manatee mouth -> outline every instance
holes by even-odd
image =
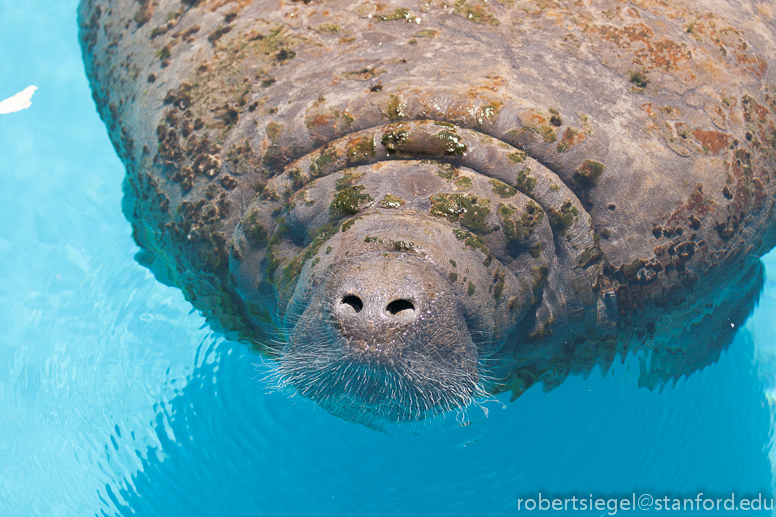
[[[278,372],[284,382],[293,387],[298,394],[315,402],[331,414],[347,420],[373,427],[377,427],[386,422],[395,424],[420,420],[467,406],[476,398],[487,393],[481,385],[476,365],[473,361],[463,369],[459,363],[449,364],[412,350],[406,352],[389,367],[354,352],[334,354],[333,349],[347,348],[339,337],[330,341],[318,337],[314,340],[290,345],[281,357]]]

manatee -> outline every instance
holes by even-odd
[[[84,61],[96,105],[127,172],[123,207],[141,251],[136,258],[163,282],[178,287],[215,329],[270,359],[282,384],[341,418],[373,425],[421,420],[508,390],[515,398],[536,384],[550,391],[571,375],[586,376],[634,353],[640,361],[640,384],[652,390],[714,363],[755,305],[764,281],[760,256],[774,247],[774,177],[776,170],[776,20],[772,3],[742,0],[705,3],[676,1],[368,0],[82,0],[78,13]]]

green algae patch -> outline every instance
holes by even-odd
[[[499,180],[495,179],[489,179],[491,184],[493,193],[502,198],[507,198],[512,197],[517,194],[517,189]]]
[[[494,277],[495,281],[492,288],[493,297],[497,302],[501,300],[506,281],[505,283],[506,274],[500,269],[497,269]]]
[[[471,209],[468,209],[459,219],[460,224],[465,227],[482,235],[490,234],[498,228],[487,226],[486,218],[490,211],[481,198],[478,198],[476,202],[472,204]]]
[[[586,138],[586,132],[570,127],[568,127],[565,131],[561,140],[557,146],[557,151],[562,153],[583,143]]]
[[[437,194],[430,197],[432,206],[429,214],[439,217],[444,217],[452,222],[458,221],[463,226],[477,233],[484,235],[493,232],[496,228],[487,226],[486,219],[491,210],[488,208],[489,200],[471,195],[455,194],[444,193],[446,194]]]
[[[390,194],[386,194],[380,202],[380,206],[384,208],[395,209],[399,208],[406,203],[404,200]]]
[[[481,126],[485,120],[486,120],[492,123],[496,121],[496,120],[504,103],[498,102],[492,102],[480,108],[479,113],[477,117],[477,123]]]
[[[417,247],[414,242],[396,241],[391,241],[394,251],[404,253],[418,253],[419,251]]]
[[[454,182],[455,186],[460,190],[467,190],[471,188],[473,184],[472,180],[469,178],[464,176],[458,179]]]
[[[445,155],[459,156],[465,153],[467,149],[467,146],[461,142],[461,137],[453,130],[443,130],[433,136],[444,143],[444,151]]]
[[[341,27],[339,25],[328,23],[324,23],[312,29],[318,32],[326,32],[337,33],[341,31]]]
[[[374,18],[378,21],[387,21],[404,20],[410,22],[413,18],[411,10],[406,8],[397,8],[393,13],[381,15]]]
[[[517,212],[517,208],[510,204],[498,204],[498,212],[501,217],[505,219],[513,216]]]
[[[479,24],[495,26],[499,25],[499,20],[489,12],[487,4],[476,0],[457,0],[454,5],[454,12],[469,21]]]
[[[516,151],[516,152],[508,154],[507,157],[512,163],[523,163],[526,159],[528,154],[522,151]]]
[[[492,263],[493,256],[490,250],[481,236],[473,235],[471,232],[454,229],[453,232],[455,236],[459,241],[463,241],[465,246],[475,250],[481,251],[486,257],[483,262],[483,266],[488,267]]]
[[[251,245],[255,247],[264,247],[268,242],[269,234],[266,228],[258,222],[258,213],[254,210],[245,218],[242,224],[244,234]]]
[[[281,216],[276,219],[278,226],[275,232],[272,236],[268,242],[269,246],[273,246],[277,245],[280,241],[284,239],[284,236],[288,234],[290,230],[287,224],[286,220],[284,216]]]
[[[273,122],[269,122],[266,127],[266,134],[269,139],[273,144],[277,144],[278,139],[283,129],[283,125]]]
[[[416,38],[426,38],[430,39],[435,37],[440,33],[436,30],[432,29],[423,29],[414,33],[412,36]]]
[[[563,233],[567,229],[573,225],[575,219],[579,212],[577,208],[573,206],[572,202],[569,200],[565,200],[559,209],[549,209],[550,222],[553,226]]]
[[[396,128],[390,128],[382,135],[381,142],[389,153],[398,152],[401,148],[409,139],[409,131],[400,127]]]
[[[311,160],[309,171],[311,177],[319,177],[328,174],[330,166],[337,163],[336,149],[332,148],[321,150],[317,158]]]
[[[511,205],[500,204],[498,210],[499,215],[502,220],[502,227],[505,237],[507,248],[511,255],[516,256],[524,248],[526,239],[533,235],[538,227],[542,222],[544,213],[541,209],[539,205],[532,201],[526,204],[525,211],[520,214],[519,218],[514,217],[517,212],[517,208]]]
[[[435,172],[438,176],[448,181],[453,179],[458,173],[458,169],[447,163],[438,164],[440,168]]]
[[[342,232],[345,232],[353,226],[357,221],[361,219],[360,217],[356,217],[347,221],[342,224],[341,229]]]
[[[460,194],[436,194],[431,197],[431,215],[445,218],[449,221],[457,221],[459,216],[466,212],[467,197]],[[467,204],[471,206],[470,200]]]
[[[340,217],[345,214],[350,215],[354,215],[364,207],[372,202],[373,198],[368,193],[361,193],[366,188],[360,184],[355,186],[346,188],[339,192],[331,204],[329,212],[331,217]]]
[[[545,143],[554,143],[557,139],[557,135],[555,129],[555,125],[559,119],[557,113],[553,114],[551,109],[549,120],[548,117],[534,110],[530,110],[521,114],[520,118],[523,124],[523,128],[533,132],[541,136]],[[509,133],[517,137],[520,136],[521,131],[514,131]]]
[[[341,117],[339,117],[346,125],[349,129],[350,128],[355,120],[352,116],[347,113],[342,113]],[[334,110],[334,113],[337,114],[337,110]]]
[[[572,178],[575,184],[584,187],[594,187],[604,170],[604,166],[602,163],[592,160],[585,160],[575,171]]]
[[[517,177],[515,186],[518,190],[527,195],[534,189],[537,184],[537,179],[531,176],[531,172],[530,168],[526,168],[519,172]]]
[[[537,266],[532,269],[533,285],[532,284],[533,291],[537,291],[541,289],[544,285],[549,276],[550,271],[548,266],[543,264],[544,265]]]
[[[388,103],[387,108],[387,112],[389,120],[398,120],[404,117],[403,107],[404,108],[402,101],[400,100],[398,96],[392,94]]]
[[[440,158],[454,156],[462,156],[468,148],[462,141],[461,136],[457,134],[456,129],[444,129],[432,135],[423,129],[411,132],[401,127],[389,128],[383,135],[381,142],[388,152],[408,156],[424,156]]]
[[[649,84],[649,80],[645,74],[640,71],[636,70],[630,70],[629,73],[629,81],[639,88],[644,88]]]
[[[292,168],[289,172],[292,182],[293,187],[298,188],[302,187],[306,182],[306,178],[302,174],[301,170],[298,168]]]
[[[376,150],[373,136],[369,135],[352,140],[348,143],[346,154],[347,154],[347,161],[348,165],[366,162],[376,155]]]
[[[557,140],[557,136],[554,129],[548,126],[540,126],[536,128],[530,128],[535,131],[542,136],[543,140],[548,143],[552,143]]]

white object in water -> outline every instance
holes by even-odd
[[[37,87],[32,84],[20,92],[4,100],[0,101],[0,114],[7,114],[20,111],[31,106],[31,98]]]

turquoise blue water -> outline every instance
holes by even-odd
[[[771,386],[776,385],[776,255],[765,256],[769,281],[758,308],[718,363],[658,393],[636,388],[635,360],[620,364],[604,376],[597,370],[587,379],[572,378],[550,394],[534,388],[513,404],[506,397],[479,408],[432,423],[395,427],[382,434],[333,418],[309,402],[272,391],[263,379],[268,369],[242,346],[215,335],[176,289],[163,286],[132,259],[137,250],[120,207],[123,171],[95,110],[81,64],[73,0],[0,0],[0,101],[33,84],[38,87],[30,108],[0,117],[0,516],[416,515],[420,516],[553,515],[606,515],[612,512],[526,511],[522,500],[559,497],[628,498],[641,496],[690,498],[773,497]],[[768,511],[710,511],[701,514],[766,515]],[[635,514],[665,515],[653,507]]]

